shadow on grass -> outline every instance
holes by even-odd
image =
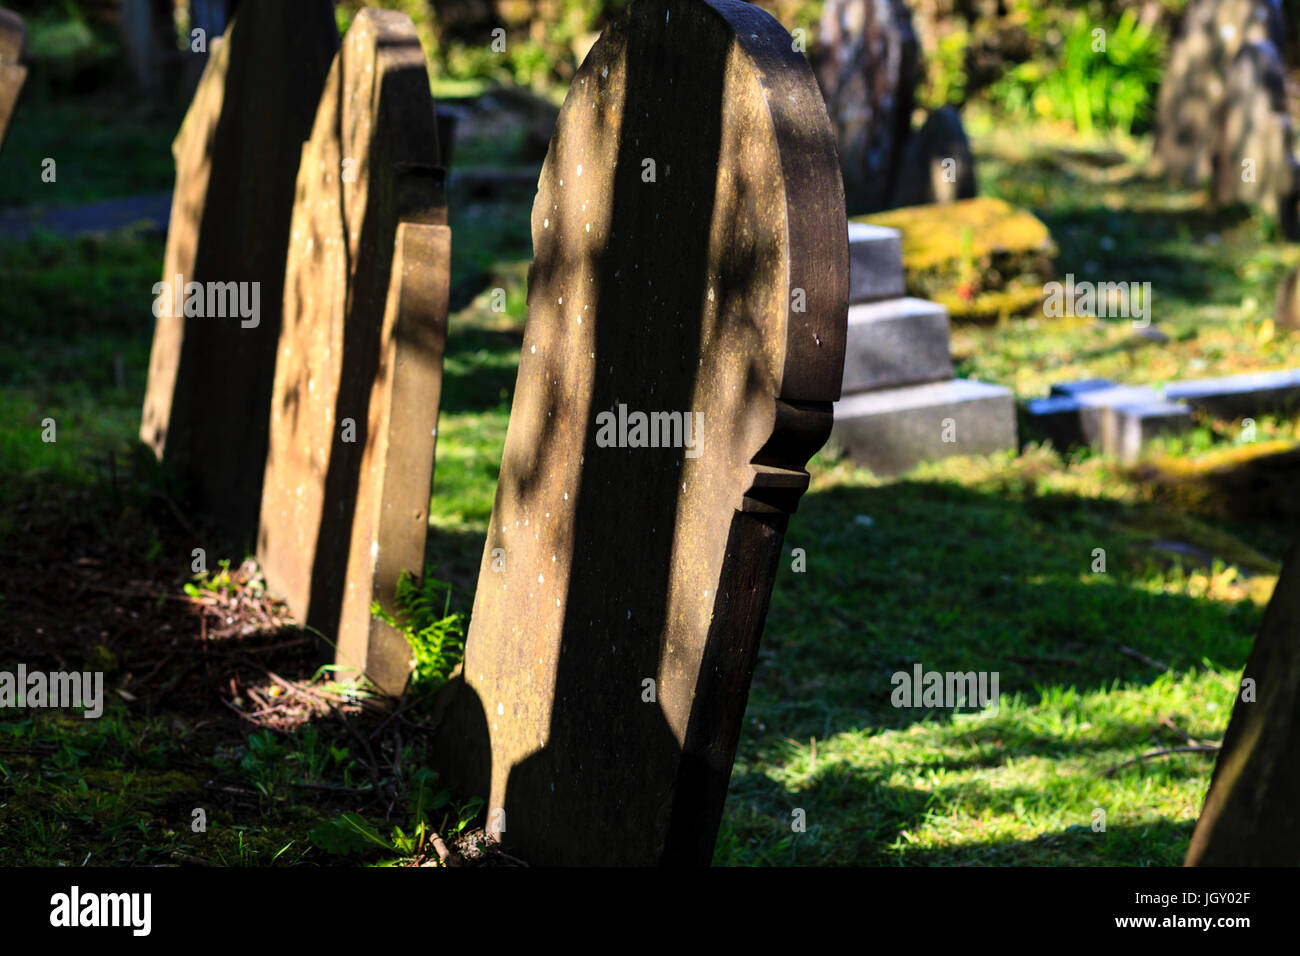
[[[1039,687],[1105,688],[1117,681],[1143,685],[1162,672],[1139,658],[1141,654],[1178,672],[1209,666],[1233,669],[1243,666],[1262,610],[1245,600],[1232,603],[1161,591],[1164,571],[1141,537],[1125,526],[1137,507],[1068,495],[1002,496],[951,484],[910,480],[877,487],[839,487],[807,494],[786,541],[807,551],[807,571],[796,574],[787,558],[778,578],[750,704],[751,717],[779,727],[782,736],[804,739],[867,726],[902,728],[928,712],[890,706],[891,675],[921,662],[926,670],[999,672],[1001,695],[1020,693],[1034,698]],[[1097,548],[1105,551],[1106,572],[1092,572]]]

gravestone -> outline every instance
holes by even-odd
[[[0,9],[0,149],[2,149],[9,124],[12,118],[26,75],[26,68],[19,62],[22,58],[25,45],[25,28],[22,18],[12,11]]]
[[[495,503],[485,546],[461,678],[449,685],[437,734],[438,767],[458,791],[486,796],[488,827],[512,854],[542,864],[707,863],[711,858],[785,527],[809,480],[803,465],[828,434],[843,367],[847,290],[847,227],[833,132],[811,70],[783,28],[767,12],[738,0],[638,0],[602,34],[573,80],[543,168],[531,222],[535,256],[529,276],[529,315]]]
[[[340,663],[366,672],[386,691],[401,692],[411,651],[399,633],[369,624],[369,608],[376,589],[390,597],[403,567],[419,577],[423,562],[446,315],[449,241],[434,109],[424,56],[411,18],[397,11],[362,10],[353,21],[327,78],[310,138],[301,149],[273,390],[257,552],[269,590],[284,597],[295,616],[337,643]],[[436,227],[404,234],[400,273],[392,267],[399,223]],[[345,594],[352,596],[346,627],[340,617]],[[354,575],[347,574],[351,553]]]
[[[155,287],[155,329],[140,437],[186,484],[190,507],[234,547],[252,543],[257,527],[294,191],[302,144],[310,132],[339,36],[329,0],[293,1],[243,3],[220,44],[212,54],[173,147],[177,169],[162,281],[205,294],[185,297],[180,310],[175,309],[177,289]],[[229,314],[232,291],[250,315]],[[183,314],[197,300],[193,314]]]
[[[888,207],[898,173],[900,157],[909,132],[918,74],[918,45],[909,14],[903,0],[828,0],[822,11],[817,69],[819,82],[835,129],[848,210],[852,214],[877,211]]]
[[[1300,330],[1300,267],[1293,267],[1284,274],[1275,295],[1275,323],[1277,327],[1292,330]]]
[[[929,203],[947,203],[975,197],[976,191],[974,156],[957,110],[950,106],[944,106],[930,114],[919,130],[910,135],[903,151],[891,204],[895,206],[911,206]]]
[[[1243,44],[1234,58],[1228,77],[1215,160],[1214,192],[1216,201],[1222,203],[1240,201],[1256,205],[1278,219],[1285,235],[1296,239],[1297,168],[1293,152],[1292,123],[1287,111],[1284,68],[1278,50],[1269,41]]]
[[[1300,547],[1295,548],[1285,562],[1244,670],[1242,682],[1252,681],[1252,688],[1239,687],[1205,802],[1190,843],[1185,864],[1201,866],[1295,866],[1300,863],[1300,738],[1296,732],[1300,699]]]
[[[1281,10],[1273,0],[1193,0],[1185,7],[1177,36],[1172,45],[1157,100],[1156,139],[1153,154],[1156,167],[1165,175],[1185,185],[1196,186],[1213,175],[1213,159],[1219,135],[1228,71],[1239,49],[1246,43],[1269,41],[1282,50],[1285,40]]]

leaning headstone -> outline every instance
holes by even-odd
[[[1278,50],[1269,42],[1245,43],[1236,54],[1229,72],[1215,157],[1214,193],[1216,201],[1222,203],[1240,201],[1256,205],[1278,219],[1285,235],[1297,237],[1296,208],[1298,188],[1291,119],[1287,111],[1284,68]]]
[[[284,597],[296,617],[338,644],[340,664],[368,673],[385,691],[401,692],[410,652],[401,635],[368,622],[376,589],[391,598],[399,571],[422,572],[445,324],[449,247],[435,117],[424,56],[411,18],[397,11],[362,10],[353,21],[327,79],[309,141],[302,147],[284,290],[284,307],[272,394],[257,553],[269,590]],[[442,227],[405,234],[400,273],[392,268],[400,222]],[[346,594],[352,596],[346,628],[339,618]]]
[[[1271,41],[1278,50],[1283,48],[1285,40],[1281,11],[1275,0],[1191,0],[1184,9],[1178,35],[1173,43],[1158,95],[1154,165],[1165,175],[1188,186],[1198,185],[1213,174],[1213,158],[1221,127],[1221,115],[1227,84],[1227,73],[1239,49],[1248,42]]]
[[[817,69],[819,82],[835,129],[848,210],[854,214],[887,209],[899,171],[900,157],[909,132],[918,74],[918,45],[907,8],[901,0],[828,0],[822,11]]]
[[[155,287],[155,329],[140,437],[186,484],[191,507],[234,545],[251,544],[257,527],[294,190],[302,144],[309,134],[339,36],[329,1],[244,3],[211,57],[173,147],[177,172],[161,286]]]
[[[497,492],[480,572],[461,680],[450,685],[436,745],[440,769],[459,791],[486,796],[488,830],[525,861],[548,864],[707,863],[711,858],[785,528],[809,480],[803,465],[826,438],[841,379],[846,322],[848,233],[832,128],[808,63],[770,14],[739,0],[638,0],[600,36],[571,85],[544,165],[531,220],[535,257],[529,276],[529,315]]]
[[[950,106],[944,106],[930,114],[921,128],[910,136],[903,151],[891,206],[911,206],[929,203],[947,203],[976,197],[976,184],[973,154],[957,110]]]
[[[1194,830],[1186,859],[1188,866],[1295,866],[1300,863],[1300,737],[1296,733],[1300,704],[1300,545],[1286,560],[1247,661],[1201,815]]]
[[[12,118],[18,97],[26,77],[26,68],[19,62],[23,55],[25,43],[25,28],[22,18],[12,11],[0,9],[0,149],[2,149],[9,124]]]

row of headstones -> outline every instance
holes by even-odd
[[[459,792],[487,796],[489,829],[525,859],[553,863],[708,862],[712,851],[786,524],[809,480],[803,465],[828,436],[844,362],[848,230],[833,131],[809,64],[774,18],[741,0],[639,0],[606,30],[574,79],[549,148],[533,210],[528,322],[462,670],[439,701],[438,769]],[[254,533],[267,584],[308,624],[337,639],[339,661],[394,691],[407,679],[409,647],[368,615],[372,599],[389,605],[398,571],[422,571],[447,308],[448,240],[428,75],[410,20],[396,12],[363,11],[339,46],[330,2],[244,3],[211,57],[175,145],[177,179],[141,435],[188,484],[193,509],[235,539]]]
[[[186,485],[195,512],[219,527],[224,544],[255,543],[269,588],[283,596],[298,619],[337,640],[340,659],[390,689],[405,682],[409,652],[401,636],[369,613],[372,599],[392,606],[395,567],[421,570],[449,281],[449,242],[433,104],[423,54],[409,18],[397,12],[367,11],[358,16],[341,46],[331,4],[317,1],[292,10],[287,3],[248,3],[214,47],[173,148],[178,168],[162,280],[154,289],[156,325],[140,436]]]
[[[489,830],[525,859],[550,863],[707,862],[712,852],[786,523],[809,480],[803,464],[828,435],[843,368],[848,290],[848,230],[831,126],[810,69],[773,18],[740,0],[639,0],[604,33],[575,78],[544,164],[534,209],[528,323],[462,673],[443,696],[435,741],[440,770],[461,792],[487,794]],[[143,436],[187,475],[206,514],[259,528],[259,554],[284,593],[346,605],[400,565],[419,571],[422,547],[381,568],[392,540],[424,540],[446,306],[448,239],[424,60],[405,16],[367,11],[358,17],[339,52],[329,4],[246,4],[212,58],[176,145],[178,176],[165,273],[201,283],[235,283],[239,322],[210,315],[211,297],[161,294]],[[1228,739],[1275,762],[1289,747],[1286,719],[1242,732],[1235,714]],[[1241,751],[1226,746],[1206,813],[1223,803],[1237,822],[1251,795],[1224,772]],[[1273,653],[1270,627],[1294,630],[1295,619],[1271,610],[1256,654]],[[1300,681],[1294,672],[1268,698],[1285,718]],[[363,668],[391,659],[364,633]],[[239,283],[261,282],[263,312]],[[664,173],[658,184],[642,176],[648,158]]]
[[[1275,218],[1288,238],[1300,238],[1297,203],[1300,198],[1300,168],[1293,151],[1293,132],[1287,104],[1284,63],[1285,27],[1280,3],[1275,0],[1192,0],[1183,11],[1180,31],[1173,45],[1158,99],[1154,162],[1162,173],[1191,186],[1211,179],[1214,200],[1223,204],[1239,201],[1257,205]]]

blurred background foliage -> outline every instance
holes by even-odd
[[[1029,0],[906,0],[923,55],[917,105],[926,109],[975,102],[999,119],[1062,123],[1082,134],[1139,134],[1149,129],[1169,39],[1188,0],[1088,0],[1066,4]],[[488,86],[522,86],[559,99],[604,25],[623,10],[630,0],[338,0],[336,10],[341,32],[364,5],[400,9],[414,20],[439,83],[449,90],[459,83],[472,92]],[[118,52],[113,22],[122,0],[6,0],[29,20],[29,55],[36,72],[58,84],[90,89],[99,85]],[[802,30],[808,56],[818,55],[818,25],[824,0],[760,0],[791,32]],[[1300,23],[1300,0],[1285,0],[1288,23]],[[504,37],[504,49],[494,49],[493,36]],[[1295,39],[1286,61],[1296,63]],[[1104,49],[1098,49],[1098,30],[1104,31]]]

